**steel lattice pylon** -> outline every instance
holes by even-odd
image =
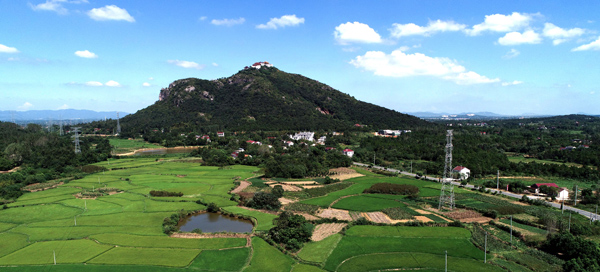
[[[117,112],[117,134],[119,134],[120,136],[121,131],[120,120],[119,116],[119,112]]]
[[[442,185],[438,209],[442,209],[443,207],[447,207],[450,209],[454,209],[454,186],[452,182],[452,154],[453,146],[452,144],[453,130],[447,130],[446,138],[447,142],[445,149],[446,154],[445,157],[445,163],[443,175],[442,180]]]
[[[75,148],[75,153],[81,153],[80,145],[80,141],[81,141],[79,138],[80,134],[79,136],[80,130],[79,132],[80,127],[72,127],[73,131],[71,131],[75,134],[72,137],[74,138]]]

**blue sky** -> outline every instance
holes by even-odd
[[[0,0],[0,110],[82,109],[133,112],[155,103],[161,88],[178,79],[190,77],[213,79],[230,76],[255,61],[268,61],[283,71],[300,74],[327,84],[358,99],[403,112],[421,111],[463,113],[486,111],[515,115],[527,113],[545,114],[600,113],[600,64],[600,1],[581,1],[576,4],[566,1],[202,1],[188,0],[158,1],[35,0]]]

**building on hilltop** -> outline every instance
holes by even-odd
[[[273,67],[273,65],[266,61],[262,62],[257,62],[250,66],[251,67],[246,66],[245,69],[253,68],[259,70],[257,69],[261,69],[263,67]]]

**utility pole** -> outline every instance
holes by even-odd
[[[510,218],[511,220],[510,238],[511,240],[510,242],[512,246],[512,242],[513,236],[512,238],[513,226],[513,222],[512,224],[513,220],[512,221],[513,217],[512,214]]]
[[[119,112],[117,112],[117,134],[120,134],[121,132],[120,120],[119,116]]]
[[[572,212],[570,210],[569,215],[569,222],[568,231],[570,234],[571,219]]]
[[[574,206],[576,206],[577,202],[577,195],[578,189],[578,185],[575,185],[575,193],[574,197],[575,195],[574,202]]]
[[[486,231],[485,233],[485,246],[484,250],[485,248],[484,253],[485,253],[484,256],[484,263],[487,263],[487,237],[488,233]]]
[[[497,172],[497,189],[499,192],[499,169]]]
[[[373,165],[373,166],[377,165],[375,163],[375,158],[376,154],[374,152]]]
[[[413,170],[412,165],[413,161],[411,159],[411,169],[410,173],[412,174]]]
[[[54,249],[53,252],[54,265],[56,265],[56,255]]]
[[[447,266],[447,262],[448,264],[447,259],[447,249],[445,252],[445,272],[446,272],[448,271]]]

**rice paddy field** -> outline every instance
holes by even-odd
[[[0,271],[252,271],[289,271],[302,272],[325,271],[371,271],[392,269],[430,271],[444,270],[445,252],[448,252],[448,267],[450,271],[504,271],[498,266],[518,270],[524,268],[514,263],[525,254],[502,253],[509,259],[497,259],[488,253],[488,261],[492,260],[499,265],[483,264],[484,252],[474,244],[472,229],[452,227],[426,227],[359,225],[350,227],[317,242],[308,242],[298,253],[286,254],[258,236],[247,236],[192,239],[170,237],[163,233],[162,223],[165,218],[180,211],[199,211],[207,208],[199,203],[213,202],[229,213],[250,217],[254,224],[253,232],[266,232],[273,227],[274,214],[238,207],[229,194],[236,181],[256,179],[259,168],[239,165],[223,168],[203,166],[193,160],[172,156],[113,159],[96,164],[108,169],[64,184],[56,188],[25,194],[15,202],[7,205],[8,209],[0,210]],[[401,209],[412,215],[418,215],[435,223],[448,223],[441,215],[422,210],[413,200],[401,195],[363,194],[364,190],[377,183],[411,184],[419,187],[419,197],[432,198],[440,195],[440,183],[401,177],[386,177],[360,169],[356,170],[366,176],[350,179],[348,187],[313,198],[300,198],[298,203],[360,214],[379,212],[386,209]],[[77,194],[83,191],[94,192],[102,188],[116,188],[115,193],[88,199],[76,198]],[[456,188],[465,204],[494,205],[472,197],[472,192]],[[152,190],[182,192],[183,197],[153,197],[148,194]],[[504,233],[498,231],[496,236],[506,238]]]

